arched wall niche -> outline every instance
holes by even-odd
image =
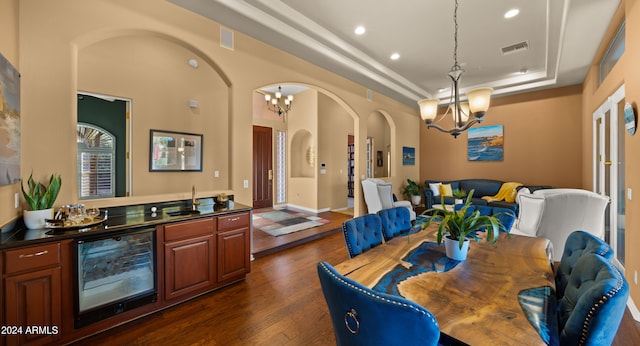
[[[77,55],[77,92],[87,92],[131,100],[130,129],[130,162],[131,196],[142,196],[179,193],[190,190],[194,184],[200,191],[215,190],[228,190],[230,186],[229,128],[231,84],[228,78],[211,58],[191,45],[172,36],[141,30],[117,30],[112,32],[88,34],[74,41]],[[202,172],[176,172],[164,173],[149,172],[149,138],[151,129],[203,135],[203,163]],[[222,173],[220,179],[210,180],[216,170]],[[177,178],[189,173],[189,179]],[[196,107],[189,106],[192,101],[197,103]]]
[[[291,178],[306,177],[314,177],[315,155],[315,149],[313,143],[313,137],[309,131],[303,130],[299,130],[293,135],[291,143]]]

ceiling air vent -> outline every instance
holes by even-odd
[[[506,55],[522,51],[525,51],[529,49],[529,43],[528,41],[524,41],[509,46],[503,47],[501,49],[503,55]]]

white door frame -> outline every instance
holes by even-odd
[[[609,166],[609,196],[610,200],[609,211],[609,226],[610,244],[613,249],[617,249],[617,227],[618,220],[617,216],[618,202],[618,150],[618,105],[625,97],[625,86],[621,85],[593,114],[593,191],[602,195],[606,195],[606,183],[605,176],[606,166]],[[609,111],[609,153],[606,152],[607,145],[604,135],[597,136],[598,133],[602,134],[605,130],[605,114]],[[613,258],[616,265],[624,270],[622,265],[617,258]]]

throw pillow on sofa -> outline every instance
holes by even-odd
[[[440,184],[439,187],[439,192],[441,196],[450,197],[454,196],[453,195],[453,190],[451,184]]]
[[[433,192],[433,196],[436,197],[440,196],[439,186],[442,184],[439,182],[435,183],[429,183],[429,187],[432,192]]]

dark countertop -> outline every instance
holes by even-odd
[[[233,202],[233,206],[229,208],[227,204],[217,204],[214,198],[197,199],[200,203],[197,207],[198,213],[173,216],[168,213],[191,210],[191,201],[187,200],[114,207],[109,207],[107,220],[97,225],[87,228],[65,229],[57,229],[53,230],[45,229],[30,230],[25,227],[21,219],[17,220],[14,225],[8,225],[8,230],[0,234],[0,250],[15,247],[32,245],[72,238],[91,237],[137,228],[153,228],[157,225],[194,219],[216,216],[245,211],[251,211],[251,207]],[[151,212],[152,207],[157,208],[155,213]]]

